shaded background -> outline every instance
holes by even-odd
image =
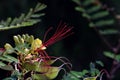
[[[70,0],[40,0],[42,1],[34,0],[0,0],[0,20],[4,20],[8,17],[12,17],[13,18],[19,16],[20,16],[21,13],[26,13],[30,10],[28,9],[35,6],[37,2],[41,2],[47,5],[47,8],[41,12],[44,12],[46,15],[42,17],[42,22],[39,23],[35,25],[28,27],[16,29],[12,29],[7,31],[0,31],[0,47],[4,47],[2,46],[7,42],[13,44],[13,41],[12,36],[15,35],[20,34],[24,34],[26,33],[34,35],[36,37],[40,37],[38,38],[42,39],[45,32],[48,28],[52,26],[53,26],[55,29],[61,20],[64,22],[65,22],[71,26],[74,26],[73,33],[74,31],[74,34],[54,44],[47,49],[48,54],[56,56],[64,56],[68,58],[71,62],[73,65],[73,70],[77,70],[79,71],[83,69],[88,68],[90,62],[94,62],[96,60],[101,60],[105,63],[105,67],[106,65],[108,70],[111,60],[103,56],[102,54],[104,50],[108,50],[108,49],[105,44],[104,44],[96,33],[93,29],[88,27],[88,23],[87,19],[83,18],[80,13],[74,10],[74,7],[77,5]],[[103,0],[102,3],[114,8],[115,8],[116,13],[120,13],[119,8],[120,10],[120,4],[119,6],[120,1],[118,0]],[[49,38],[52,34],[49,33],[48,37]],[[55,30],[56,29],[52,30],[55,31]],[[112,17],[112,14],[111,15]]]

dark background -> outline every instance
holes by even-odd
[[[59,56],[63,56],[68,58],[71,62],[73,65],[73,70],[77,70],[79,71],[83,69],[88,68],[90,62],[94,62],[96,60],[100,60],[104,62],[107,69],[109,69],[110,64],[111,60],[103,56],[103,51],[105,50],[109,50],[106,45],[102,42],[100,38],[93,29],[88,26],[88,22],[87,19],[83,18],[80,13],[74,10],[76,4],[74,3],[70,0],[40,0],[42,1],[34,0],[0,0],[0,20],[6,20],[7,17],[12,17],[12,18],[20,16],[21,13],[26,13],[30,10],[28,9],[35,6],[37,2],[41,2],[47,5],[47,8],[41,12],[44,12],[46,15],[41,18],[42,20],[43,21],[35,25],[28,27],[16,29],[13,29],[5,31],[0,31],[0,47],[4,47],[2,46],[7,42],[13,44],[13,41],[12,36],[15,35],[20,34],[24,34],[26,33],[34,35],[36,37],[40,37],[38,38],[42,39],[45,32],[48,28],[52,26],[55,28],[56,28],[60,21],[66,22],[68,25],[73,26],[74,26],[73,33],[74,31],[74,34],[52,45],[47,48],[47,51],[49,55]],[[120,13],[119,9],[120,7],[119,5],[120,1],[118,0],[102,0],[102,3],[114,8],[116,13]],[[112,13],[111,16],[113,16]],[[56,29],[52,30],[55,31],[55,30]],[[49,35],[48,38],[50,37]],[[50,35],[52,35],[51,33]]]

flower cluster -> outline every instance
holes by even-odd
[[[7,69],[9,66],[9,69],[12,73],[10,77],[9,77],[5,79],[9,79],[13,78],[18,80],[19,79],[26,80],[30,79],[35,80],[50,80],[56,78],[58,74],[61,70],[64,70],[66,74],[66,70],[63,67],[65,64],[68,69],[71,69],[72,66],[70,62],[67,58],[61,57],[59,57],[49,56],[45,50],[48,46],[70,35],[70,34],[72,27],[68,28],[66,24],[61,25],[61,22],[57,29],[55,33],[51,38],[46,41],[45,42],[45,38],[47,34],[50,29],[46,32],[43,42],[38,38],[34,38],[34,36],[32,35],[25,34],[21,35],[17,35],[13,37],[15,44],[15,46],[10,45],[12,44],[6,43],[4,46],[3,50],[1,50],[1,54],[0,59],[1,60],[0,64],[0,68],[7,70]],[[59,66],[53,66],[54,63],[58,61],[60,61],[63,63]],[[8,67],[7,68],[3,68],[6,67]],[[5,60],[6,57],[6,62]]]

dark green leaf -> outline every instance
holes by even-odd
[[[81,7],[77,6],[79,7],[75,7],[75,10],[81,12],[85,12],[85,9]]]
[[[74,71],[69,72],[78,78],[81,78],[83,75],[81,77],[80,72]]]
[[[100,10],[101,9],[101,5],[97,5],[97,6],[90,7],[86,10],[88,14],[89,13],[92,13]]]
[[[96,1],[94,0],[84,0],[82,4],[85,6],[87,6]]]
[[[115,22],[114,21],[113,19],[109,20],[104,20],[98,21],[94,24],[98,27],[104,26],[111,25]]]
[[[91,27],[95,27],[95,24],[92,22],[90,22],[89,25]]]
[[[44,4],[38,3],[35,8],[34,11],[37,12],[42,10],[46,8],[47,6]]]
[[[107,11],[103,11],[95,13],[92,15],[91,16],[92,19],[96,19],[104,17],[109,15],[109,12]]]
[[[99,33],[105,35],[118,34],[120,32],[118,30],[112,29],[108,29],[106,30],[102,30],[98,31],[101,32]]]
[[[115,54],[111,52],[105,51],[104,54],[105,56],[113,59],[115,58]]]
[[[116,55],[115,59],[119,62],[120,62],[120,54]]]
[[[103,67],[104,67],[104,66],[103,62],[99,61],[96,61],[96,63]]]
[[[39,14],[35,14],[31,15],[32,18],[36,18],[46,15],[43,13]]]
[[[79,5],[82,3],[80,1],[82,0],[71,0],[74,2]]]
[[[85,13],[83,13],[82,16],[88,19],[92,18],[91,17],[89,14]]]
[[[7,57],[0,56],[0,60],[2,61],[11,62],[9,63],[13,62],[13,61],[6,58]]]

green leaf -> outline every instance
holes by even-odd
[[[44,13],[35,13],[42,10],[46,8],[46,5],[39,3],[38,3],[35,8],[31,8],[27,14],[22,13],[20,16],[20,17],[17,18],[17,17],[13,19],[9,18],[5,21],[2,20],[0,23],[0,30],[4,30],[13,29],[17,28],[30,26],[35,24],[41,21],[40,19],[36,19],[38,18],[45,15]]]
[[[7,65],[5,64],[4,63],[0,61],[0,67],[3,66]]]
[[[11,62],[9,63],[13,62],[13,61],[6,58],[7,57],[0,56],[0,60],[2,61]]]
[[[3,26],[9,26],[10,22],[11,24],[12,18],[8,18],[6,21],[5,25]]]
[[[9,65],[4,65],[6,66],[1,66],[0,68],[4,70],[11,71],[12,71],[14,70],[13,66]]]
[[[17,24],[15,23],[19,23],[17,21],[19,20],[16,18],[14,18],[11,23],[10,25],[13,26]]]
[[[120,32],[118,30],[112,29],[109,29],[105,30],[99,30],[100,34],[105,35],[118,34]]]
[[[66,74],[68,75],[64,75],[62,80],[82,80],[80,79],[71,73]]]
[[[96,27],[100,27],[104,26],[111,25],[115,22],[114,21],[113,19],[109,20],[104,20],[98,21],[95,23]]]
[[[96,61],[96,63],[103,67],[104,67],[104,66],[103,62],[99,61]]]
[[[82,72],[82,75],[87,75],[85,74],[89,73],[89,71],[84,69]]]
[[[74,75],[74,76],[78,78],[82,78],[84,76],[80,74],[82,73],[75,71],[71,71],[70,73]]]
[[[85,13],[83,13],[82,16],[88,19],[92,18],[91,17],[89,14]]]
[[[18,59],[15,58],[15,57],[8,55],[3,55],[5,58],[11,60],[13,62],[18,63]]]
[[[40,11],[46,8],[48,6],[44,5],[46,4],[38,3],[34,9],[36,13],[37,12]]]
[[[0,60],[3,61],[10,63],[14,62],[18,63],[18,60],[14,57],[10,56],[12,55],[7,55],[5,54],[0,56]]]
[[[111,52],[105,51],[104,54],[105,56],[113,59],[115,58],[115,54]]]
[[[79,7],[75,7],[75,10],[81,12],[85,12],[85,9],[81,7],[77,6]]]
[[[120,62],[120,54],[116,55],[115,59],[119,62]]]
[[[19,16],[18,20],[18,24],[19,24],[24,20],[25,14],[23,13]]]
[[[109,12],[107,11],[102,11],[95,13],[92,15],[91,16],[92,19],[95,19],[102,18],[109,15]]]
[[[46,15],[43,13],[39,14],[34,14],[30,16],[33,18],[35,18],[40,17]]]
[[[88,14],[99,11],[101,9],[101,5],[97,5],[95,6],[89,7],[86,11],[88,12],[86,13],[90,13]]]
[[[93,22],[92,22],[90,22],[89,25],[91,28],[96,26],[95,25]]]
[[[87,6],[96,1],[94,0],[84,0],[82,4],[85,6]]]
[[[60,70],[60,68],[58,67],[49,67],[47,72],[45,74],[47,78],[51,80],[57,77]]]
[[[71,0],[74,2],[79,5],[81,4],[81,0]]]

